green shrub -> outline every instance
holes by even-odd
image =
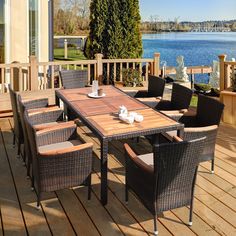
[[[143,80],[142,75],[140,71],[132,68],[127,68],[129,69],[125,69],[122,71],[123,81],[123,85],[126,87],[142,87],[143,85]]]

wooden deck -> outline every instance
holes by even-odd
[[[93,188],[91,201],[87,201],[87,189],[84,187],[43,194],[41,210],[36,210],[36,194],[30,190],[30,180],[26,178],[26,169],[22,164],[22,160],[16,158],[16,150],[12,146],[12,118],[0,118],[0,125],[0,235],[80,235],[84,236],[95,235],[152,235],[153,229],[153,223],[152,216],[143,206],[131,192],[128,206],[124,201],[124,157],[123,142],[118,141],[112,142],[109,158],[109,202],[104,208],[99,201],[100,187],[99,159],[96,157],[99,153],[99,142],[86,127],[80,126],[77,130],[86,141],[94,141],[94,155],[95,165],[92,180]],[[204,163],[200,165],[197,182],[194,205],[193,227],[186,226],[188,219],[188,208],[185,207],[166,212],[158,218],[159,235],[236,235],[236,139],[236,128],[223,124],[220,128],[216,147],[215,174],[209,174],[210,163]],[[133,141],[128,142],[140,153],[150,151],[151,147],[144,138],[138,144]]]

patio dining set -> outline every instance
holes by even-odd
[[[158,235],[157,222],[157,217],[161,212],[184,206],[190,206],[189,225],[192,225],[192,219],[194,190],[199,162],[211,161],[211,172],[214,173],[214,155],[217,132],[224,106],[220,101],[203,95],[198,96],[197,110],[189,109],[191,99],[193,94],[192,90],[174,82],[170,100],[164,100],[163,96],[165,85],[165,80],[155,76],[149,75],[148,87],[146,91],[125,92],[111,85],[104,85],[100,86],[104,95],[96,98],[87,95],[91,93],[91,86],[87,84],[88,79],[74,71],[61,71],[60,76],[63,88],[55,91],[56,104],[50,107],[47,98],[26,100],[18,93],[9,88],[12,106],[14,123],[13,136],[13,143],[18,145],[17,155],[21,156],[27,168],[27,175],[31,180],[31,188],[36,192],[38,209],[43,192],[47,192],[84,185],[88,187],[88,199],[91,199],[92,184],[91,177],[93,170],[93,143],[86,143],[77,132],[77,125],[83,123],[99,139],[101,148],[100,161],[101,180],[100,189],[100,201],[104,205],[109,204],[108,193],[108,181],[109,143],[114,140],[131,139],[135,142],[139,142],[139,137],[144,137],[153,145],[153,152],[139,155],[128,144],[124,144],[125,156],[125,189],[124,198],[128,203],[129,191],[133,192],[148,210],[153,214],[154,224],[154,234]],[[119,119],[119,109],[123,104],[129,112],[136,113],[143,117],[142,121],[130,124]]]

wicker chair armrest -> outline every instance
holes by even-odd
[[[26,110],[31,109],[45,107],[49,106],[48,105],[48,98],[41,98],[43,99],[28,100],[24,100],[22,101],[24,105]]]
[[[162,133],[160,137],[160,143],[164,143],[175,142],[181,142],[184,140],[179,137],[177,136],[176,135],[172,136],[170,134],[166,133]]]
[[[39,153],[41,157],[42,156],[49,156],[47,157],[54,156],[63,155],[68,153],[77,152],[82,153],[80,152],[91,150],[91,154],[92,153],[93,143],[83,143],[85,144],[81,144],[76,146],[71,147],[58,150],[54,150],[41,153]]]
[[[62,110],[57,106],[50,106],[46,107],[42,107],[38,108],[28,109],[28,112],[29,116],[45,112],[53,111]]]
[[[184,128],[184,133],[191,133],[189,132],[194,133],[198,133],[202,132],[204,133],[209,132],[216,131],[218,130],[218,126],[216,125],[211,125],[213,126],[200,127]]]
[[[53,110],[55,109],[51,110],[50,110],[42,112],[36,113],[37,114],[31,113],[29,114],[29,118],[31,122],[32,125],[34,125],[53,122],[60,121],[64,120],[63,119],[63,111],[64,110],[60,109]]]
[[[126,142],[124,145],[124,146],[127,156],[131,161],[135,163],[135,165],[143,171],[148,173],[153,174],[154,172],[154,168],[148,165],[144,162],[138,158],[136,154]]]
[[[174,142],[178,142],[176,143],[181,142],[184,140],[179,137],[175,135],[175,136],[172,137],[172,141]]]
[[[52,127],[41,130],[36,132],[36,136],[37,146],[40,146],[52,144],[54,143],[67,141],[76,137],[77,136],[76,127],[77,127],[76,124],[75,125],[73,121],[71,122],[65,122]]]

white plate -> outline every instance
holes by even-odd
[[[104,92],[101,96],[97,96],[99,95],[93,93],[89,93],[88,96],[88,97],[95,98],[101,98],[106,96]]]

